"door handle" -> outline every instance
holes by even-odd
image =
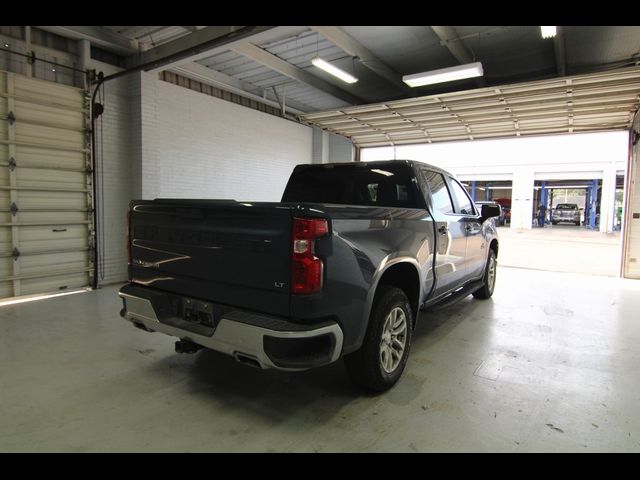
[[[438,228],[438,232],[443,235],[446,235],[448,231],[448,229],[447,225],[443,225]]]

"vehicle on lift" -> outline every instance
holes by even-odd
[[[581,215],[580,210],[577,204],[571,203],[561,203],[556,205],[552,212],[551,219],[552,224],[556,225],[561,222],[570,222],[578,226],[582,223],[580,219]]]
[[[482,208],[482,205],[493,205],[497,206],[500,210],[500,215],[494,219],[497,223],[500,226],[504,226],[506,222],[506,218],[504,209],[502,207],[498,202],[494,201],[475,201],[476,206],[480,209]]]
[[[498,247],[496,228],[488,219],[501,213],[495,205],[483,205],[479,212],[461,184],[448,173],[430,165],[405,160],[394,161],[296,166],[279,203],[173,199],[132,200],[129,213],[129,282],[118,291],[123,301],[122,316],[144,331],[158,331],[178,338],[175,351],[192,353],[204,347],[232,355],[237,361],[257,367],[294,371],[326,365],[343,357],[348,374],[356,384],[371,392],[383,392],[398,382],[407,361],[413,332],[420,307],[445,306],[471,294],[482,300],[492,296],[495,284]]]

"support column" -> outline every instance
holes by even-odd
[[[82,39],[78,41],[78,47],[79,69],[86,72],[86,71],[91,61],[90,48],[90,44],[89,40]],[[83,88],[87,89],[87,79],[85,74],[82,80],[82,84]]]
[[[597,179],[593,179],[591,184],[590,207],[589,216],[590,214],[589,223],[589,228],[595,231],[596,223],[596,215],[598,199],[597,193],[598,189],[598,183]]]
[[[329,142],[328,133],[325,131],[315,127],[312,127],[312,163],[317,164],[328,163],[329,159]]]
[[[511,226],[514,228],[519,228],[532,229],[533,196],[534,184],[534,174],[532,169],[522,168],[514,169],[512,188],[512,197]]]
[[[615,205],[616,172],[615,164],[611,163],[603,172],[602,186],[602,190],[600,202],[600,232],[612,232],[613,230],[615,215],[614,211]]]
[[[540,197],[540,199],[542,204],[545,208],[545,212],[546,212],[547,206],[547,196],[546,183],[543,179],[541,182]],[[546,219],[546,215],[545,214],[545,219],[543,219],[544,222]]]
[[[590,213],[591,205],[591,186],[588,186],[586,190],[585,200],[584,215],[584,226],[588,228],[592,228],[590,226],[591,211]]]

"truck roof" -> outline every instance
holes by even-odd
[[[427,163],[406,159],[392,159],[388,160],[381,160],[361,162],[335,162],[320,164],[300,164],[295,167],[296,169],[309,168],[329,168],[347,166],[352,166],[366,168],[369,166],[374,167],[378,167],[388,165],[405,165],[409,167],[420,166],[424,166],[442,173],[450,173],[441,168]]]

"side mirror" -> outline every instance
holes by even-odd
[[[497,205],[484,204],[482,205],[481,214],[482,220],[484,221],[489,218],[494,217],[499,217],[500,215],[500,207]]]

